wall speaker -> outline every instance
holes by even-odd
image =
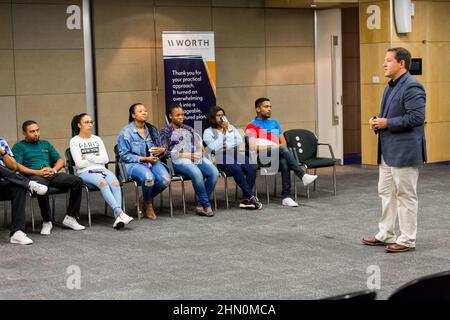
[[[412,5],[411,0],[394,0],[395,20],[396,25],[397,33],[408,33],[412,31],[412,24],[411,20],[412,12]]]

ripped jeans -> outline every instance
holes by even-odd
[[[91,173],[88,171],[82,172],[79,176],[85,184],[90,184],[95,186],[99,188],[101,192],[104,199],[112,209],[114,213],[114,217],[117,218],[122,211],[121,205],[122,197],[121,192],[120,185],[117,179],[113,173],[106,169],[99,173]]]
[[[144,165],[140,163],[127,163],[126,168],[128,175],[133,179],[140,182],[142,186],[143,197],[145,202],[148,203],[152,202],[152,200],[170,184],[171,179],[170,175],[165,167],[161,162],[154,163],[150,169]]]

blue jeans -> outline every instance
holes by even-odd
[[[122,197],[121,192],[120,185],[117,179],[114,174],[110,171],[105,169],[100,173],[96,173],[87,171],[78,175],[83,181],[84,183],[94,185],[92,186],[98,187],[101,192],[104,199],[112,209],[116,218],[122,211],[121,205],[122,201]]]
[[[192,181],[193,187],[197,196],[199,200],[200,205],[204,208],[211,208],[210,197],[215,187],[219,174],[217,168],[207,159],[203,157],[199,163],[195,163],[189,159],[185,158],[179,158],[173,160],[174,168],[176,172],[188,176]]]
[[[245,198],[249,198],[254,195],[253,190],[255,184],[256,178],[256,165],[251,163],[248,157],[244,155],[240,154],[235,150],[228,150],[230,151],[223,152],[220,156],[216,154],[216,161],[218,158],[217,167],[218,169],[225,172],[228,175],[232,175],[234,179],[237,184],[241,189]]]
[[[130,163],[126,164],[127,174],[133,179],[140,182],[142,186],[143,197],[145,202],[148,203],[152,202],[152,200],[170,184],[171,180],[170,175],[165,167],[161,162],[158,162],[154,164],[153,163],[151,168],[149,168],[144,165],[140,163]]]

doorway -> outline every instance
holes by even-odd
[[[342,94],[342,62],[341,9],[337,8],[336,9],[316,10],[315,15],[315,51],[316,73],[317,122],[316,129],[319,142],[329,144],[332,146],[336,160],[341,164],[343,160],[343,149]],[[318,153],[319,157],[330,157],[329,151],[324,148],[319,148]]]
[[[317,121],[316,130],[320,142],[331,144],[336,158],[340,164],[361,164],[361,128],[360,75],[359,32],[359,7],[353,7],[316,10],[316,73]],[[329,156],[327,149],[319,150],[319,156]]]

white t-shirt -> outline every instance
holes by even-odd
[[[105,169],[105,164],[109,163],[109,158],[106,149],[102,140],[98,136],[93,135],[88,139],[83,139],[78,136],[73,137],[70,141],[70,149],[75,165],[76,173],[80,174],[89,170],[100,169]]]

